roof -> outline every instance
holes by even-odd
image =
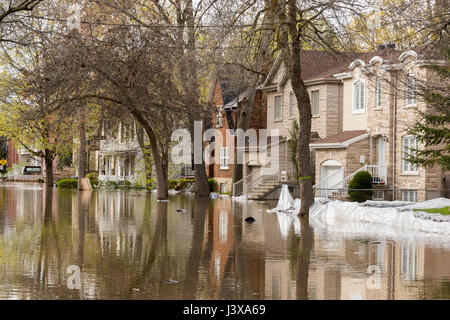
[[[219,83],[220,89],[222,95],[223,105],[225,105],[232,101],[237,96],[243,92],[245,97],[245,92],[248,87],[248,81],[243,73],[242,69],[238,66],[232,65],[221,65],[216,67],[216,72],[215,76],[217,77]]]
[[[351,144],[359,141],[365,138],[368,134],[366,130],[355,130],[351,131],[344,131],[338,134],[327,137],[310,143],[311,146],[325,146],[330,147],[334,146],[339,147],[346,147]]]
[[[396,61],[400,55],[402,51],[394,49],[386,49],[382,50],[369,52],[340,52],[334,53],[329,51],[309,50],[302,50],[300,55],[302,72],[302,79],[306,81],[318,79],[332,79],[333,75],[348,71],[351,63],[357,59],[360,59],[367,63],[369,62],[371,58],[378,56],[387,61],[394,60]],[[271,80],[276,73],[282,62],[281,55],[279,55],[276,60],[265,82],[265,86],[268,86]]]

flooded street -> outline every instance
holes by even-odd
[[[400,235],[396,236],[377,235],[373,232],[349,234],[323,226],[295,222],[266,210],[274,207],[273,203],[233,202],[228,198],[200,201],[185,195],[172,196],[168,203],[156,201],[154,194],[138,190],[102,190],[80,193],[75,190],[43,189],[40,184],[10,183],[0,185],[0,299],[450,299],[450,239],[421,236],[413,239]],[[81,289],[69,289],[67,280],[79,266]],[[254,217],[256,222],[248,223],[243,220],[249,216]]]

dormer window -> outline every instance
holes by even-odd
[[[354,114],[363,113],[365,112],[365,86],[364,81],[360,80],[358,80],[353,83],[353,112]]]
[[[406,106],[412,106],[416,105],[416,80],[413,75],[408,75],[408,76],[406,80]]]

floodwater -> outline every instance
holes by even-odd
[[[198,201],[189,196],[171,196],[169,203],[157,202],[152,194],[144,191],[104,190],[80,193],[75,190],[44,189],[38,184],[0,184],[0,299],[450,299],[450,244],[444,240],[412,241],[398,237],[378,237],[374,235],[335,233],[302,222],[300,231],[277,215],[265,211],[273,207],[274,203],[234,202],[228,199]],[[250,215],[257,220],[249,224],[243,220]]]

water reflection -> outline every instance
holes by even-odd
[[[450,299],[450,250],[447,243],[412,241],[368,235],[348,235],[311,225],[302,218],[288,220],[276,214],[265,213],[272,206],[259,203],[237,203],[225,199],[200,201],[189,197],[174,196],[169,203],[158,202],[147,192],[109,190],[82,192],[45,189],[29,184],[15,184],[0,187],[0,298],[5,299],[437,299]],[[81,271],[81,289],[69,289],[67,283],[69,266],[78,266]],[[249,215],[257,220],[250,224],[243,221]]]

